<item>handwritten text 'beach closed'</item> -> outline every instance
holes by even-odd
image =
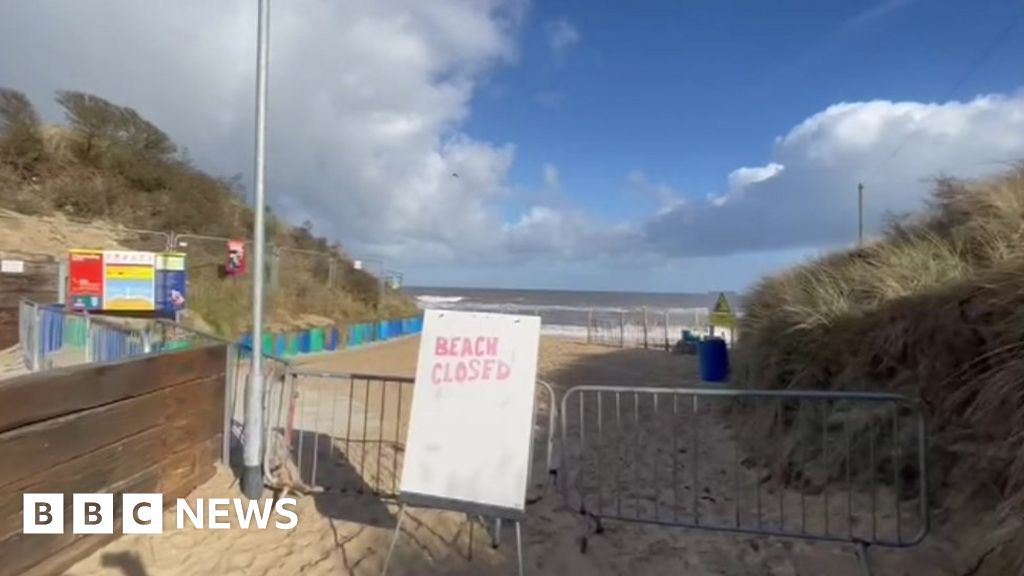
[[[511,368],[507,362],[499,359],[500,339],[496,337],[436,337],[434,348],[435,361],[430,375],[433,385],[452,384],[467,384],[509,380]]]

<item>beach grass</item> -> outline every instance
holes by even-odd
[[[1024,435],[1024,229],[1024,165],[1018,165],[995,177],[976,181],[938,178],[927,210],[892,222],[882,236],[859,248],[835,253],[762,280],[749,294],[737,354],[737,380],[741,386],[766,389],[820,389],[893,391],[921,401],[928,416],[933,497],[946,518],[994,513],[1001,528],[997,534],[964,535],[964,545],[1003,550],[1001,561],[1017,573],[1024,568],[1024,555],[1000,543],[1024,539],[1024,450],[1019,449]],[[752,430],[751,438],[771,438],[771,430]]]

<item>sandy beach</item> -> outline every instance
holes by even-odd
[[[223,531],[169,530],[160,536],[126,535],[80,562],[67,572],[75,576],[268,575],[287,574],[378,575],[396,519],[397,505],[369,494],[329,492],[298,497],[298,528],[288,531],[231,528]],[[525,573],[543,575],[583,575],[754,574],[777,575],[815,574],[858,575],[859,567],[852,547],[643,525],[608,522],[604,533],[590,536],[586,553],[581,553],[580,538],[586,531],[585,523],[553,487],[534,486],[532,496],[540,500],[530,506],[523,527]],[[492,551],[485,523],[458,513],[418,509],[408,511],[391,569],[391,574],[513,574],[515,566],[513,530],[508,524],[502,531],[500,548]],[[570,387],[582,384],[668,386],[696,385],[695,359],[655,350],[621,350],[550,338],[542,340],[539,373],[560,394]],[[302,365],[311,369],[407,376],[414,374],[418,339],[408,339],[307,360]],[[872,550],[873,563],[877,574],[952,573],[957,566],[941,553],[941,539],[935,538],[910,551]],[[728,432],[709,421],[706,448],[702,484],[713,485],[733,457]],[[231,497],[239,495],[235,475],[226,467],[189,497]],[[367,471],[389,483],[393,467]],[[165,525],[173,526],[173,514],[168,511]],[[544,471],[534,475],[543,484]],[[395,428],[402,434],[402,421]]]

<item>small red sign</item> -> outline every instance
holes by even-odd
[[[245,250],[245,242],[241,240],[228,240],[228,256],[225,268],[226,274],[232,276],[238,276],[244,274],[246,269]]]
[[[103,297],[104,260],[102,251],[80,250],[74,250],[69,252],[68,283],[68,300],[74,308],[92,310],[102,309]]]

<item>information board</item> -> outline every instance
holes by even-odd
[[[82,310],[99,310],[103,309],[104,259],[103,250],[82,250],[74,249],[69,251],[68,286],[67,297],[73,309]]]
[[[524,514],[529,471],[540,326],[540,318],[533,317],[429,309],[425,314],[420,346],[400,493],[402,503],[462,511],[519,520]]]
[[[169,315],[181,310],[185,307],[187,286],[185,260],[186,254],[166,252],[156,254],[156,286],[157,310]]]
[[[156,309],[155,256],[154,252],[128,251],[103,251],[103,309],[114,311],[152,311]]]

